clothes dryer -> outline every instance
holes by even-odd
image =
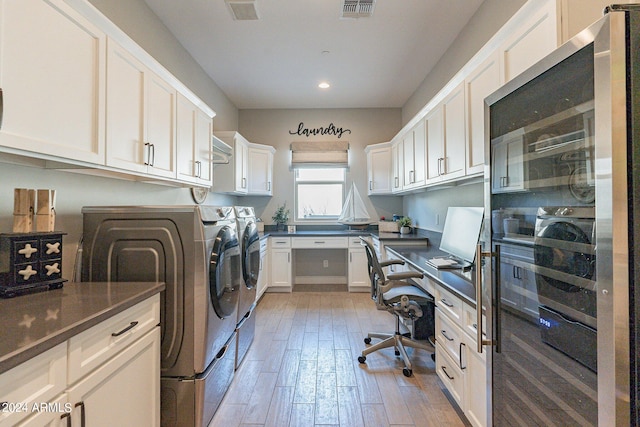
[[[255,319],[253,315],[256,300],[258,277],[260,273],[260,241],[254,209],[250,207],[235,207],[235,211],[242,256],[242,274],[243,278],[239,298],[238,321],[236,329],[237,336],[236,369],[238,368],[250,346],[255,334]]]
[[[212,418],[232,379],[235,367],[237,309],[242,278],[240,245],[238,240],[234,209],[229,207],[191,206],[161,206],[127,207],[83,207],[84,240],[82,262],[82,281],[165,281],[166,288],[161,295],[161,426],[206,426]]]

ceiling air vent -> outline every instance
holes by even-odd
[[[256,0],[225,0],[225,1],[231,12],[232,16],[234,20],[259,20],[258,12],[256,8]]]
[[[368,17],[372,16],[374,9],[376,0],[344,0],[341,18],[355,18]]]

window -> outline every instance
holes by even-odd
[[[296,204],[295,211],[296,215],[295,220],[336,220],[341,214],[344,196],[345,180],[345,169],[341,168],[312,168],[308,169],[295,169],[295,198]]]

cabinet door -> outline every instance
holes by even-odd
[[[107,142],[106,165],[121,168],[136,172],[146,172],[145,157],[146,149],[144,145],[145,133],[145,120],[144,116],[146,67],[125,49],[109,38],[108,44],[107,87]]]
[[[464,394],[465,398],[464,411],[465,415],[472,425],[476,427],[484,427],[488,425],[487,418],[488,412],[487,391],[489,388],[489,384],[486,366],[486,346],[483,354],[476,351],[476,342],[467,338],[463,343],[463,364],[462,369],[464,370],[465,390]]]
[[[177,178],[184,181],[211,186],[211,168],[212,146],[211,142],[212,128],[212,121],[210,117],[183,95],[178,93],[176,111],[176,155],[177,161],[176,166]]]
[[[410,188],[413,186],[415,169],[414,160],[415,160],[414,143],[414,133],[410,131],[402,137],[402,143],[403,162],[402,179],[402,184],[403,188]]]
[[[500,87],[500,74],[499,57],[497,52],[493,54],[472,72],[465,80],[466,87],[467,107],[467,127],[466,170],[467,175],[484,172],[485,120],[485,108],[484,99]]]
[[[392,159],[392,191],[397,192],[402,190],[403,172],[403,161],[402,142],[397,142],[392,145],[391,157]]]
[[[270,279],[270,271],[268,259],[268,253],[267,249],[263,250],[261,248],[260,257],[259,275],[258,277],[256,297],[256,301],[259,300],[262,295],[266,290],[268,286]]]
[[[14,426],[17,427],[63,427],[68,426],[68,422],[67,418],[71,416],[71,414],[66,412],[67,408],[71,409],[67,399],[67,394],[65,393],[54,400],[49,402],[42,402],[47,404],[48,408],[52,408],[55,410],[45,410],[37,413],[31,416],[24,421]]]
[[[427,172],[426,170],[427,184],[441,180],[442,168],[442,159],[444,156],[443,148],[444,144],[444,116],[442,106],[440,105],[429,112],[426,118],[427,139]]]
[[[248,144],[241,136],[237,135],[235,139],[234,149],[235,165],[235,191],[247,194],[248,190],[247,172],[248,166]]]
[[[87,419],[83,425],[95,427],[128,426],[158,426],[160,422],[160,368],[159,361],[160,335],[159,326],[154,329],[77,383],[68,390],[69,401],[73,406],[72,420],[74,425],[81,425],[82,411]]]
[[[176,90],[163,79],[150,71],[148,71],[146,81],[146,135],[147,153],[148,173],[153,175],[171,178],[176,178],[175,116],[176,102]]]
[[[358,291],[369,291],[371,287],[368,271],[368,260],[364,248],[351,248],[349,251],[349,263],[348,272],[349,278],[348,280],[349,292]]]
[[[544,6],[531,16],[526,23],[519,27],[500,48],[504,83],[508,82],[516,76],[556,49],[558,45],[558,29],[557,22],[556,1],[550,0],[544,0]]]
[[[414,167],[413,186],[416,187],[424,186],[426,183],[426,170],[427,152],[426,129],[426,125],[424,120],[422,120],[413,128],[413,140],[414,144],[413,148],[414,160]]]
[[[389,194],[392,192],[391,181],[392,168],[391,157],[391,146],[386,146],[384,147],[374,148],[369,151],[367,156],[368,164],[368,195],[383,194]]]
[[[292,278],[291,265],[291,249],[271,249],[271,281],[268,288],[279,288],[278,291],[291,291],[292,284],[291,276]]]
[[[465,167],[466,161],[466,144],[465,99],[464,84],[460,84],[457,88],[452,91],[443,102],[445,134],[443,154],[441,162],[441,172],[444,179],[451,179],[460,177],[465,175],[466,171]]]
[[[22,0],[18,1],[2,0],[0,4],[0,49],[2,56],[0,63],[0,84],[4,98],[2,126],[0,130],[0,145],[7,147],[97,164],[104,164],[104,89],[106,36],[96,27],[60,0]]]
[[[491,166],[492,174],[491,178],[492,192],[497,193],[516,191],[521,191],[524,187],[523,162],[523,141],[519,139],[507,140],[498,142],[492,145],[492,157]]]
[[[199,165],[198,176],[198,183],[212,186],[212,160],[213,156],[212,139],[213,123],[211,117],[200,109],[197,109],[195,120],[195,154],[194,156],[196,164]]]
[[[248,193],[254,195],[272,195],[272,172],[273,156],[269,150],[258,148],[252,146],[248,148]]]

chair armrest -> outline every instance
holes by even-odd
[[[379,261],[380,266],[382,267],[386,267],[390,265],[404,265],[405,263],[404,261],[397,259],[392,259],[394,260]]]
[[[412,271],[407,271],[409,272],[402,272],[389,274],[385,277],[390,281],[395,280],[404,280],[412,278],[422,278],[425,276],[421,273]]]

